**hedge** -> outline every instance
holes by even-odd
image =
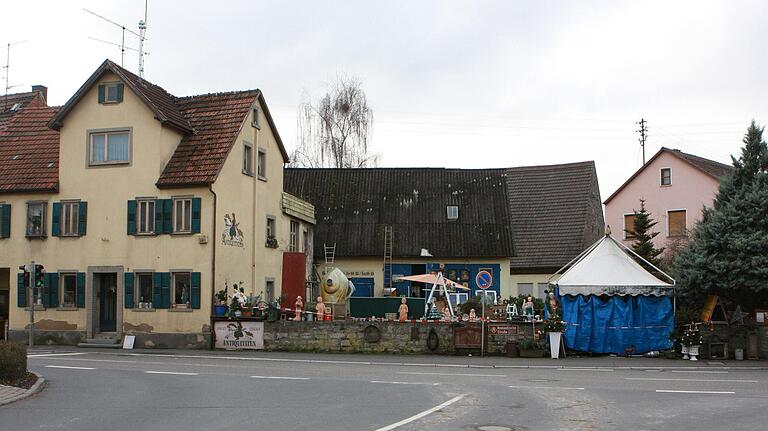
[[[20,378],[26,375],[27,371],[27,349],[26,345],[20,343],[0,341],[0,379],[11,379]]]

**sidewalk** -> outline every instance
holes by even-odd
[[[627,369],[693,369],[768,370],[768,361],[703,360],[695,361],[638,357],[629,358],[612,356],[567,358],[554,360],[546,358],[509,358],[501,356],[487,356],[401,355],[340,353],[304,353],[253,351],[144,349],[123,350],[84,348],[61,346],[46,346],[29,350],[30,355],[46,352],[57,353],[75,352],[82,353],[97,353],[109,355],[130,355],[134,354],[200,358],[265,361],[275,361],[321,363],[349,363],[365,365],[390,365],[436,367],[493,368],[600,368]]]
[[[35,373],[38,378],[37,382],[29,389],[18,388],[11,386],[0,385],[0,407],[34,395],[42,390],[45,379],[39,374]]]

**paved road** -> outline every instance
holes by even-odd
[[[768,371],[746,368],[727,368],[701,361],[698,368],[654,368],[651,360],[636,369],[610,366],[611,361],[577,361],[563,360],[556,363],[567,368],[501,368],[461,366],[461,358],[415,357],[406,365],[394,364],[385,356],[371,357],[358,355],[214,354],[209,352],[127,353],[120,351],[37,351],[30,352],[29,367],[45,375],[49,382],[47,390],[34,398],[0,408],[0,430],[186,430],[190,429],[221,430],[263,429],[278,430],[475,430],[491,425],[517,430],[600,429],[710,429],[747,430],[764,429],[768,399]]]

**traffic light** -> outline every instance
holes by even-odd
[[[21,265],[17,268],[19,268],[19,270],[23,272],[24,282],[24,286],[27,287],[29,286],[30,278],[30,274],[28,270],[27,269],[27,265]]]
[[[44,279],[45,273],[44,266],[40,264],[35,264],[34,273],[34,286],[37,288],[42,288],[44,285]]]

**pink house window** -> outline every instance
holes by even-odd
[[[671,184],[671,168],[662,168],[660,172],[661,172],[660,184],[663,186],[670,186]]]

